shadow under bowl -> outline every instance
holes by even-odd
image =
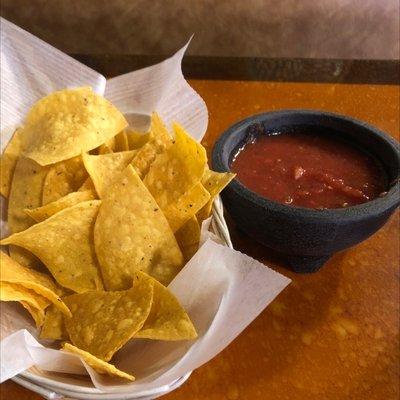
[[[262,244],[282,254],[295,272],[315,272],[335,253],[357,244],[366,239],[382,227],[400,203],[399,176],[400,167],[399,144],[386,134],[363,122],[347,117],[331,113],[308,110],[286,110],[275,112],[269,112],[249,117],[228,128],[215,144],[212,154],[213,169],[220,172],[230,171],[230,164],[238,149],[248,141],[249,126],[256,124],[267,132],[280,129],[284,132],[287,128],[307,127],[307,131],[315,133],[329,131],[330,137],[335,134],[339,140],[343,140],[371,154],[382,166],[388,181],[387,193],[383,196],[359,205],[338,209],[330,209],[318,210],[281,204],[261,196],[247,188],[235,178],[222,193],[225,207],[240,229]]]

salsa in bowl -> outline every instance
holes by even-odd
[[[284,204],[322,210],[333,208],[341,208],[364,203],[385,194],[387,186],[387,179],[386,174],[379,162],[371,155],[349,143],[337,138],[329,130],[324,129],[317,133],[315,128],[308,128],[307,126],[283,127],[278,130],[264,131],[262,125],[256,124],[249,127],[248,142],[239,148],[231,163],[231,170],[237,174],[237,178],[243,185],[266,198]]]
[[[283,254],[291,268],[301,272],[311,272],[319,269],[332,254],[361,242],[379,229],[387,220],[399,203],[399,145],[392,138],[375,128],[354,119],[330,113],[304,110],[290,110],[260,114],[247,118],[230,127],[218,140],[213,150],[212,160],[215,170],[237,172],[237,177],[228,187],[223,195],[224,205],[238,226],[260,243]]]

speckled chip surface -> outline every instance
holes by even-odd
[[[132,165],[140,177],[143,178],[147,175],[150,167],[158,155],[162,153],[171,146],[172,140],[166,128],[157,114],[153,113],[151,117],[151,124],[150,128],[149,139],[138,151],[132,161]]]
[[[64,314],[70,316],[70,311],[58,295],[59,289],[53,280],[49,276],[34,270],[22,266],[3,252],[0,252],[0,281],[3,283],[7,283],[14,284],[34,292],[38,295],[46,299],[53,304]]]
[[[49,167],[49,171],[48,171],[43,184],[42,203],[44,205],[57,200],[66,195],[79,189],[87,178],[88,175],[82,161],[82,157],[80,155],[71,159],[60,162]]]
[[[144,271],[166,285],[176,276],[183,264],[183,257],[172,231],[165,217],[157,204],[133,168],[129,165],[108,191],[102,202],[96,222],[94,232],[94,239],[96,252],[101,268],[104,283],[107,290],[119,290],[129,288],[136,270]]]
[[[16,165],[9,197],[8,210],[8,227],[11,233],[19,232],[30,227],[35,222],[29,216],[25,214],[24,209],[28,208],[31,209],[41,206],[43,185],[45,177],[48,171],[48,167],[42,167],[34,161],[23,157],[18,160]]]
[[[94,93],[90,87],[83,87],[75,89],[67,89],[51,93],[34,104],[26,117],[21,136],[25,156],[34,160],[41,165],[53,164],[71,158],[98,147],[108,139],[114,136],[124,129],[128,124],[123,115],[105,98]]]
[[[188,315],[175,296],[164,286],[152,278],[148,277],[154,282],[154,290],[153,301],[150,313],[141,330],[134,336],[137,338],[142,338],[171,341],[196,339],[197,335],[196,331]]]
[[[18,159],[21,153],[22,149],[20,134],[20,127],[14,133],[11,139],[7,145],[0,159],[0,175],[1,183],[0,188],[0,192],[6,199],[9,195],[12,179],[16,165]]]
[[[213,171],[206,167],[204,174],[202,178],[202,184],[209,193],[210,197],[209,201],[201,209],[197,214],[197,217],[200,223],[206,219],[211,215],[212,206],[215,199],[218,195],[229,183],[237,174],[227,172],[223,173]]]
[[[134,381],[135,377],[125,372],[118,369],[113,365],[102,360],[94,356],[88,352],[78,348],[68,343],[65,343],[62,348],[62,350],[71,353],[75,354],[79,356],[91,367],[100,374],[106,374],[111,376],[115,376],[121,378],[126,379],[130,381]]]
[[[79,203],[90,200],[95,200],[96,196],[94,192],[90,190],[81,191],[69,193],[69,194],[43,206],[33,209],[24,209],[25,213],[35,220],[37,222],[43,221],[53,215],[62,210],[73,206]]]
[[[163,211],[168,221],[173,232],[176,232],[200,210],[206,205],[210,198],[210,194],[203,186],[200,182],[191,188],[174,202],[166,206]]]
[[[16,233],[25,230],[34,224],[34,220],[26,214],[24,210],[38,207],[41,205],[44,180],[48,171],[48,167],[42,167],[34,161],[24,157],[20,157],[16,163],[9,195],[7,217],[8,228],[11,233]],[[30,253],[20,248],[10,245],[9,250],[11,257],[21,264],[27,266],[32,266],[37,264],[38,260]]]
[[[15,301],[24,302],[25,306],[27,305],[29,307],[25,307],[31,314],[35,322],[37,327],[42,326],[44,319],[46,306],[47,308],[50,304],[50,301],[46,298],[27,288],[21,285],[14,283],[4,282],[0,282],[0,301]]]
[[[144,179],[144,183],[150,192],[162,209],[175,202],[186,192],[201,180],[207,163],[207,157],[205,149],[185,132],[179,125],[174,124],[175,139],[173,144],[164,152],[157,157],[151,165],[148,173]]]
[[[79,293],[84,291],[102,288],[102,284],[93,245],[93,227],[101,201],[94,200],[80,203],[72,207],[63,210],[42,222],[32,226],[26,230],[12,235],[2,240],[0,244],[12,244],[23,247],[37,256],[46,266],[60,285]]]
[[[65,318],[65,325],[72,343],[78,347],[105,361],[110,360],[115,352],[119,349],[141,329],[150,312],[153,296],[153,282],[138,272],[132,280],[130,289],[123,291],[106,292],[102,291],[94,291],[68,296],[64,299],[72,313],[72,318]]]
[[[123,152],[103,154],[99,155],[92,155],[84,154],[83,159],[85,167],[91,178],[99,197],[102,198],[108,190],[111,185],[117,178],[119,173],[122,172],[131,161],[136,153],[136,151],[123,151]]]
[[[47,308],[45,313],[44,320],[40,334],[40,339],[63,340],[68,340],[69,336],[65,326],[63,315],[53,304]]]

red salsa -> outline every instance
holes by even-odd
[[[316,209],[339,208],[360,204],[378,197],[386,189],[386,180],[382,170],[373,158],[356,148],[346,143],[327,136],[310,133],[304,130],[287,133],[260,135],[240,149],[232,162],[231,168],[237,175],[237,179],[249,189],[267,198],[284,204]]]

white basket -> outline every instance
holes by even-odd
[[[29,370],[21,373],[13,378],[12,380],[22,386],[40,395],[44,398],[50,400],[68,400],[66,399],[87,400],[151,400],[166,394],[174,390],[183,384],[190,376],[190,372],[167,385],[158,388],[150,391],[145,391],[132,395],[128,393],[121,393],[111,394],[105,393],[93,387],[85,387],[61,382],[38,374]],[[219,195],[214,202],[212,214],[211,229],[227,247],[233,248],[229,232],[223,213],[223,205]]]

